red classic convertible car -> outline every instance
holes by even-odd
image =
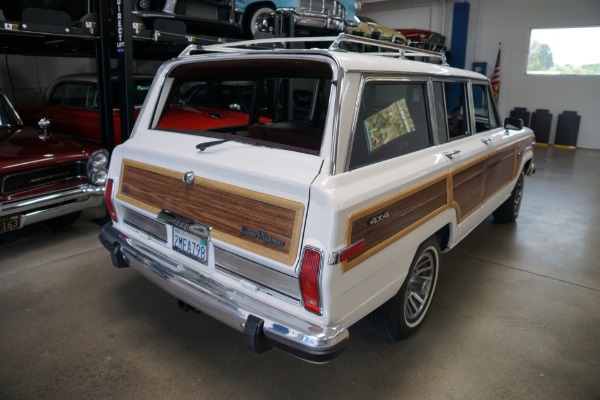
[[[98,86],[96,74],[67,75],[58,79],[51,84],[46,91],[43,103],[18,106],[18,111],[27,125],[37,125],[38,121],[43,118],[49,119],[52,123],[52,129],[67,135],[101,144],[100,115],[100,105],[98,95]],[[135,116],[137,116],[151,84],[153,77],[149,75],[134,76]],[[121,133],[118,82],[117,77],[112,77],[114,136],[116,144],[122,143],[123,138]]]
[[[107,174],[108,152],[96,145],[85,143],[48,133],[48,120],[41,121],[39,129],[25,126],[5,95],[0,94],[0,241],[6,233],[37,222],[50,221],[60,225],[75,221],[83,209],[99,206],[103,203],[104,188]]]

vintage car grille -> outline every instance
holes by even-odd
[[[3,195],[7,195],[30,189],[39,187],[50,184],[88,176],[87,175],[85,162],[70,163],[18,173],[6,175],[3,179],[1,189]]]
[[[310,13],[323,14],[330,16],[328,17],[336,18],[345,19],[345,8],[338,1],[326,0],[300,0],[299,8],[303,9]]]

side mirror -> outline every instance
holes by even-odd
[[[523,120],[519,118],[506,118],[504,122],[504,129],[509,130],[519,130],[523,129]]]

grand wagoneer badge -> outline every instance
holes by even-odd
[[[240,232],[240,236],[247,236],[258,239],[262,241],[266,244],[273,244],[279,247],[283,247],[285,245],[285,241],[283,241],[270,237],[267,232],[261,231],[254,231],[250,230],[247,226],[242,226]]]

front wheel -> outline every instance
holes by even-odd
[[[518,179],[516,184],[509,198],[493,212],[493,216],[496,221],[502,223],[508,223],[513,222],[517,219],[519,212],[522,200],[524,188],[524,172],[521,172]]]
[[[372,330],[384,337],[393,341],[397,341],[407,338],[419,329],[427,313],[433,297],[437,281],[440,262],[440,248],[439,241],[435,238],[430,238],[419,247],[407,275],[406,279],[397,294],[369,315],[369,325]]]

